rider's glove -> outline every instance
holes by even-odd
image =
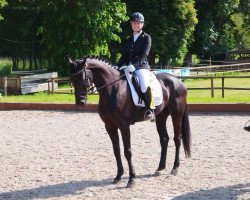
[[[132,65],[128,65],[127,68],[127,69],[129,72],[133,72],[135,69],[136,68]]]

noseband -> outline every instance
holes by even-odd
[[[92,84],[90,83],[93,83],[93,78],[91,74],[87,72],[88,71],[84,68],[79,71],[75,73],[71,73],[71,75],[70,73],[71,77],[74,77],[80,74],[81,73],[82,73],[83,79],[86,86],[88,87]],[[80,95],[84,95],[89,93],[89,91],[93,90],[94,86],[93,86],[86,91],[87,92],[83,91],[79,91],[78,94]]]

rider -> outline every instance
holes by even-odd
[[[133,34],[127,38],[123,52],[117,64],[118,68],[119,68],[124,64],[128,66],[133,65],[137,69],[133,72],[138,76],[139,79],[141,91],[143,95],[146,108],[149,109],[145,113],[144,119],[153,121],[155,117],[154,113],[154,109],[151,105],[152,101],[152,95],[151,90],[149,86],[150,71],[150,67],[148,63],[147,57],[149,54],[151,46],[151,36],[146,33],[142,31],[144,23],[144,17],[140,12],[136,12],[131,15],[130,22],[133,30]]]

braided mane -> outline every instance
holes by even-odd
[[[97,60],[101,62],[107,66],[113,68],[109,60],[106,58],[99,56],[89,55],[91,56],[84,57],[80,60],[84,60],[85,63],[87,59],[92,59]]]

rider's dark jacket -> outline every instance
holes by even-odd
[[[147,57],[149,54],[151,46],[151,36],[144,32],[143,31],[134,43],[134,40],[133,35],[129,36],[126,41],[124,50],[117,64],[117,65],[119,68],[123,65],[127,65],[132,64],[138,69],[139,68],[143,68],[150,69],[150,67],[148,63]]]

